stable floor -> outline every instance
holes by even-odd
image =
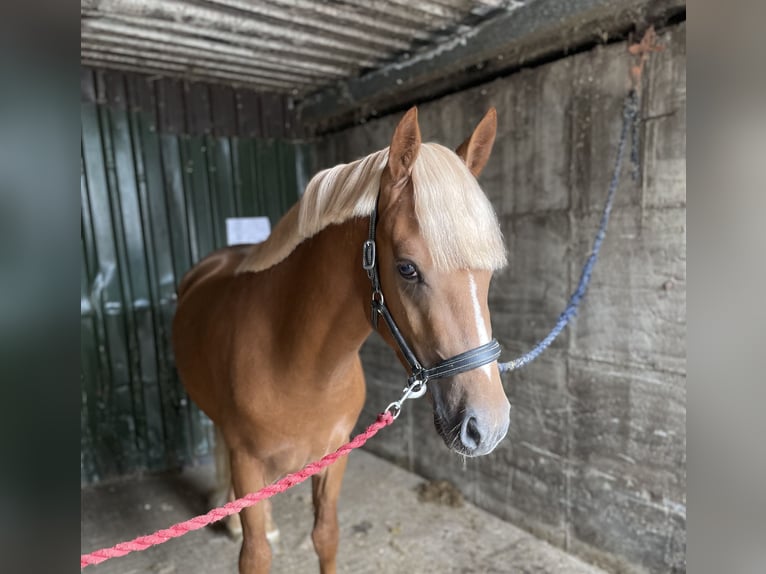
[[[457,506],[448,489],[429,489],[423,494],[424,479],[362,451],[351,453],[340,503],[341,544],[339,554],[339,572],[356,574],[373,573],[540,573],[604,574],[602,570],[589,565],[468,503]],[[87,552],[146,534],[207,511],[206,499],[213,482],[213,466],[201,466],[172,475],[142,478],[88,488],[82,490],[82,551]],[[208,527],[146,551],[111,560],[87,570],[93,574],[236,573],[239,543],[230,539],[220,527]],[[310,540],[312,520],[310,485],[306,483],[273,498],[274,517],[281,530],[272,567],[272,573],[314,573],[319,571]]]

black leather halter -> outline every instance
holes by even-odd
[[[407,343],[386,306],[380,283],[377,265],[376,242],[375,242],[378,211],[377,203],[375,208],[370,217],[368,240],[363,243],[363,266],[372,284],[371,313],[371,321],[374,328],[378,330],[378,317],[382,316],[410,368],[410,375],[408,379],[408,384],[411,388],[417,385],[419,392],[418,396],[425,392],[425,385],[428,380],[449,377],[486,365],[498,359],[501,353],[500,345],[495,338],[487,343],[444,360],[428,368],[423,367]]]

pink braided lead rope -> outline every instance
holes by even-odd
[[[123,556],[136,551],[142,551],[213,523],[284,491],[308,479],[350,452],[362,446],[379,431],[393,422],[394,416],[387,411],[378,415],[377,420],[364,431],[332,453],[325,456],[318,461],[310,463],[297,472],[287,475],[278,481],[260,490],[228,503],[221,507],[212,509],[208,512],[149,535],[141,536],[130,541],[117,544],[109,548],[97,550],[81,556],[81,569],[91,565],[95,565],[110,559]]]

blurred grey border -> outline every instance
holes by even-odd
[[[79,530],[79,339],[78,335],[79,231],[79,15],[75,2],[50,0],[29,2],[5,1],[0,6],[0,470],[0,572],[74,572],[78,570]]]
[[[766,16],[766,3],[755,1],[714,2],[709,0],[693,4],[688,12],[689,97],[688,172],[689,296],[688,302],[689,424],[688,435],[689,571],[696,573],[753,573],[766,571],[766,494],[766,426],[763,407],[766,403],[765,344],[766,307],[763,299],[766,292],[766,72],[766,43],[762,29]]]

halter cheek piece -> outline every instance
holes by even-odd
[[[426,390],[426,384],[429,380],[453,376],[482,366],[497,360],[501,353],[500,345],[496,339],[442,361],[429,368],[423,367],[407,343],[386,306],[381,288],[377,264],[376,243],[375,243],[378,209],[377,204],[370,217],[368,240],[364,241],[362,264],[371,282],[372,287],[371,308],[371,322],[374,328],[378,330],[378,317],[382,316],[399,349],[410,367],[410,375],[408,379],[409,397],[416,398],[423,395]]]

